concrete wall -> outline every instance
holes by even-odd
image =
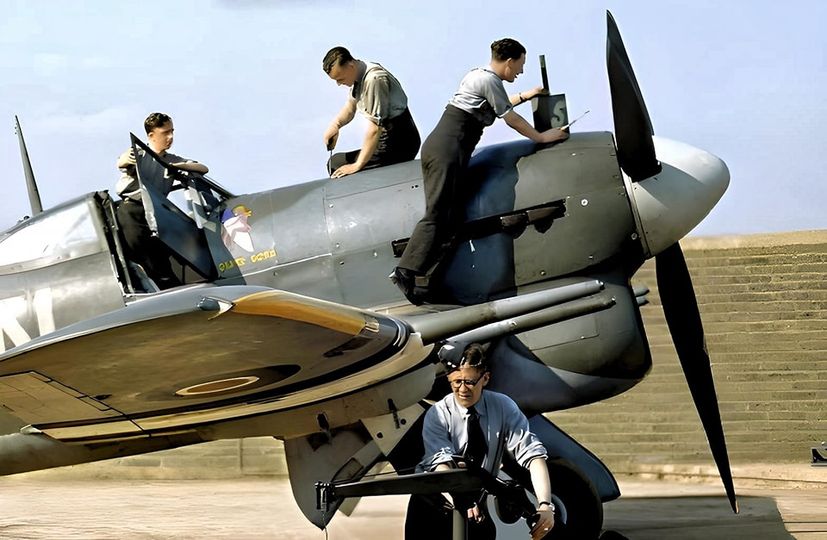
[[[772,475],[774,469],[764,464],[808,463],[810,446],[827,438],[827,230],[769,235],[687,239],[682,244],[694,282],[703,320],[730,454],[736,473]],[[627,393],[604,402],[550,415],[554,421],[602,458],[616,472],[683,472],[714,475],[711,458],[663,317],[654,276],[654,262],[650,261],[637,274],[632,282],[649,286],[651,304],[642,308],[654,364],[651,374],[638,386]],[[84,475],[162,478],[285,474],[283,447],[271,437],[225,441],[73,468]]]
[[[827,439],[827,248],[827,230],[769,235],[688,239],[681,243],[693,280],[704,326],[731,461],[735,469],[750,474],[771,474],[763,464],[809,463],[810,447]],[[669,471],[712,473],[712,460],[665,322],[657,289],[654,261],[649,261],[635,276],[632,283],[650,286],[650,304],[642,308],[654,364],[650,375],[630,392],[598,404],[550,415],[553,420],[597,454],[616,472]]]

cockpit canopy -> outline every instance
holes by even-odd
[[[96,202],[91,198],[86,196],[66,203],[46,213],[40,214],[19,224],[8,232],[0,241],[0,274],[7,274],[40,268],[90,255],[108,249],[98,213],[92,210]]]

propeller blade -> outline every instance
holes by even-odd
[[[607,67],[612,103],[618,159],[620,166],[634,182],[653,176],[661,171],[661,166],[656,157],[652,137],[654,133],[649,115],[642,95],[617,26],[611,13],[607,11]]]
[[[666,320],[687,382],[733,511],[738,514],[738,508],[715,389],[699,311],[691,280],[682,251],[677,242],[656,256],[656,272],[658,287]]]

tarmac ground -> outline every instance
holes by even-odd
[[[228,480],[188,480],[164,481],[56,479],[23,475],[0,478],[0,539],[166,539],[223,538],[246,539],[401,539],[407,496],[376,497],[360,501],[351,516],[336,515],[326,533],[307,523],[293,500],[288,482],[282,478],[247,478]],[[624,496],[605,505],[604,527],[630,540],[671,539],[736,540],[827,539],[827,488],[823,483],[814,487],[780,488],[738,488],[740,515],[733,515],[720,486],[632,479],[619,481]],[[528,538],[524,524],[503,534],[499,538]]]

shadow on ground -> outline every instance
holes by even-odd
[[[775,500],[771,497],[749,496],[739,496],[740,513],[736,515],[731,510],[729,503],[725,497],[709,496],[681,496],[679,497],[623,498],[605,505],[604,528],[615,531],[632,540],[698,539],[709,540],[759,539],[764,540],[789,540],[794,538],[787,530]]]

